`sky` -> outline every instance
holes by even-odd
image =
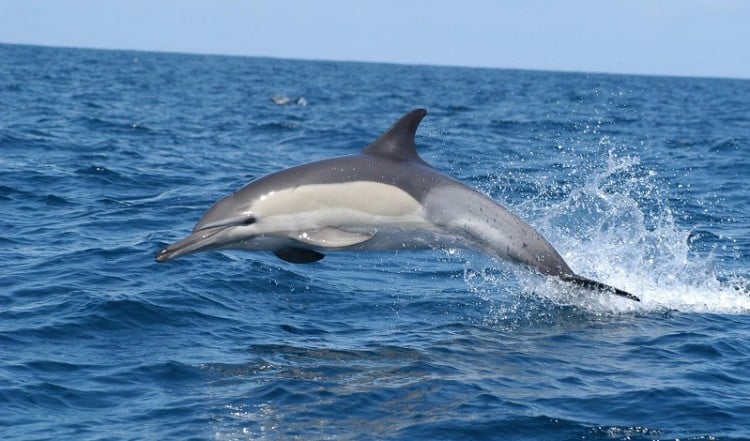
[[[750,0],[374,0],[31,0],[0,0],[0,42],[38,45],[315,59],[590,72],[741,78],[750,79]]]

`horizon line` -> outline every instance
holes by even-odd
[[[251,58],[259,58],[294,61],[355,63],[368,64],[380,64],[401,66],[479,69],[517,71],[546,72],[568,74],[603,75],[690,79],[705,79],[739,81],[748,81],[750,78],[728,76],[652,73],[632,72],[596,71],[534,68],[530,67],[509,67],[482,65],[468,65],[433,63],[390,61],[323,58],[319,59],[303,57],[267,55],[252,55],[241,53],[228,53],[172,50],[166,49],[118,48],[87,46],[40,44],[36,43],[24,43],[0,41],[0,45],[35,47],[54,49],[88,50],[122,52],[132,52],[177,55]]]

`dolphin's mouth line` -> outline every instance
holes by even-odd
[[[197,229],[192,232],[194,234],[198,232],[215,228],[225,228],[239,226],[248,226],[253,224],[256,222],[256,218],[253,215],[248,217],[243,217],[238,220],[231,220],[233,219],[210,223]]]

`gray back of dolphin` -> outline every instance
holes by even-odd
[[[426,113],[425,109],[416,109],[402,117],[386,132],[359,153],[312,162],[289,168],[256,179],[234,193],[217,202],[202,218],[195,227],[194,231],[202,229],[226,218],[228,212],[234,211],[238,200],[302,185],[335,184],[356,181],[366,181],[379,182],[395,186],[403,190],[419,201],[423,201],[431,189],[442,183],[451,182],[462,185],[432,168],[418,156],[414,142],[415,132]]]
[[[427,112],[423,109],[416,109],[403,116],[383,134],[359,153],[300,165],[261,177],[214,204],[204,215],[187,238],[160,251],[156,256],[157,261],[164,261],[190,252],[222,248],[269,249],[282,259],[297,263],[313,262],[321,259],[326,251],[345,249],[390,249],[404,247],[420,247],[461,246],[473,249],[493,257],[512,261],[527,266],[544,275],[555,276],[591,289],[605,290],[636,300],[633,295],[575,274],[551,244],[527,223],[485,195],[437,171],[418,156],[414,142],[415,132]],[[405,194],[414,201],[420,216],[415,222],[412,206],[406,203],[403,213],[390,213],[385,226],[379,212],[369,212],[370,217],[355,215],[301,215],[290,222],[296,227],[277,230],[260,228],[257,201],[283,193],[292,195],[297,189],[314,188],[319,192],[334,193],[322,198],[329,202],[313,208],[321,212],[326,210],[351,213],[345,202],[340,202],[335,193],[346,194],[345,190],[359,183],[373,183],[378,185],[363,186],[371,193],[361,197],[388,202],[387,198]]]

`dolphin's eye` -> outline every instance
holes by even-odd
[[[240,222],[241,225],[245,226],[250,225],[256,222],[256,219],[253,217],[249,217]]]

